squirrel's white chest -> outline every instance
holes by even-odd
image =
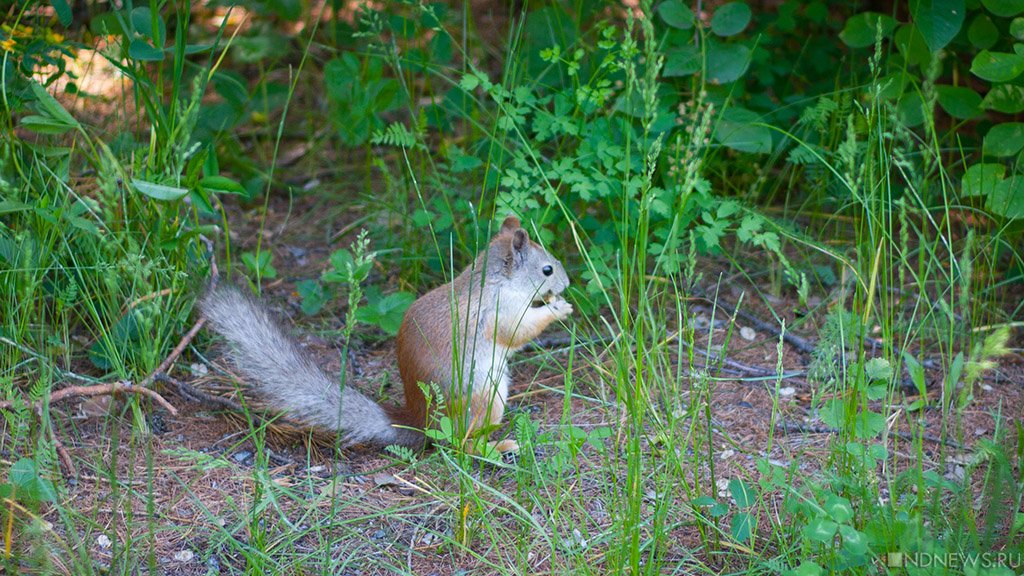
[[[465,374],[470,376],[471,380],[466,387],[470,389],[473,394],[493,394],[496,389],[497,394],[503,401],[507,398],[510,379],[507,360],[512,351],[491,341],[477,346],[470,360],[470,365],[466,367]]]

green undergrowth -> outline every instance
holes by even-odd
[[[11,8],[0,32],[0,150],[0,401],[9,402],[0,431],[3,563],[11,573],[566,573],[935,573],[1012,574],[1024,564],[1024,427],[992,388],[1021,385],[992,378],[1020,340],[1023,200],[1020,170],[1024,18],[1009,2],[897,2],[888,15],[814,2],[785,2],[771,8],[730,1],[702,7],[666,0],[629,10],[614,2],[492,3],[484,14],[469,3],[398,2],[351,11],[341,3],[249,2],[226,6],[23,3]],[[388,341],[415,296],[457,274],[510,213],[567,266],[575,315],[553,330],[569,338],[516,357],[514,397],[502,430],[523,448],[515,459],[461,450],[464,424],[439,417],[428,432],[437,447],[424,454],[392,448],[381,457],[350,455],[281,467],[266,420],[244,412],[247,426],[204,453],[166,440],[176,420],[143,396],[126,395],[85,419],[47,397],[64,386],[146,382],[193,323],[192,307],[216,260],[224,277],[259,292],[293,286],[303,322],[334,326],[345,369],[356,346]],[[279,243],[280,213],[311,205],[343,214],[311,266],[296,272]],[[180,380],[204,375],[209,339],[195,338],[174,373]],[[82,73],[93,62],[116,79],[114,92],[94,95]],[[747,310],[772,326],[752,356]],[[356,380],[354,384],[393,401],[392,385]],[[794,352],[789,334],[813,342],[813,351]],[[737,388],[761,403],[734,403]],[[740,370],[733,357],[760,359]]]

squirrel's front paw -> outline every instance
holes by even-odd
[[[561,320],[566,318],[573,313],[573,306],[563,298],[559,297],[552,302],[548,304],[549,309],[553,312],[556,319]]]

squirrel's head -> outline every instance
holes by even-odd
[[[541,245],[531,240],[517,218],[509,215],[504,221],[498,233],[491,242],[490,252],[492,264],[497,264],[505,280],[504,284],[521,293],[535,305],[541,305],[552,300],[563,292],[569,285],[569,280],[561,263],[547,252]]]

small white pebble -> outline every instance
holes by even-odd
[[[730,458],[735,455],[735,451],[731,449],[728,449],[723,451],[720,455],[720,459],[722,460],[726,460]]]
[[[728,495],[729,480],[724,478],[720,478],[716,480],[716,484],[717,492],[719,497],[724,497]]]
[[[102,534],[97,537],[96,542],[98,546],[102,549],[107,549],[111,547],[112,543],[111,539],[105,534]]]
[[[779,388],[779,395],[785,397],[794,395],[796,391],[794,387],[787,387]]]
[[[173,555],[173,559],[179,562],[186,563],[192,561],[194,557],[194,553],[190,550],[186,549],[177,552]]]
[[[740,328],[740,336],[747,341],[751,341],[755,339],[757,335],[754,329],[749,327],[745,326]]]
[[[983,384],[981,387],[983,391],[989,392],[993,390],[992,386],[987,384]]]
[[[203,376],[208,375],[209,371],[208,367],[204,364],[198,363],[191,363],[190,366],[190,370],[193,376]]]

